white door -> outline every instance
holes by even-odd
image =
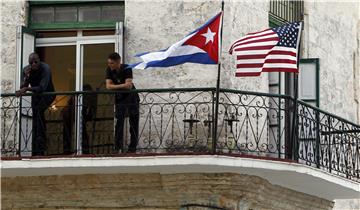
[[[28,63],[28,58],[31,53],[34,52],[35,46],[35,33],[31,30],[23,26],[17,26],[17,67],[15,84],[16,90],[20,89],[21,84],[23,80],[22,70]],[[31,101],[31,97],[25,96],[20,98],[20,105],[21,109],[19,113],[20,115],[19,120],[19,124],[17,132],[19,133],[18,137],[19,147],[19,152],[21,156],[27,156],[31,155],[32,135],[32,120]]]

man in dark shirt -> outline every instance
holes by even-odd
[[[125,114],[128,113],[129,118],[131,141],[127,151],[131,153],[136,152],[136,149],[138,141],[139,119],[139,95],[136,93],[116,93],[115,98],[116,110],[115,114],[117,119],[115,130],[115,151],[124,150],[123,139],[123,130]],[[133,77],[132,73],[132,69],[128,67],[128,65],[121,63],[121,58],[118,53],[111,53],[108,58],[108,67],[106,70],[106,88],[109,90],[125,90],[136,89],[132,81]]]
[[[38,94],[44,92],[54,92],[54,86],[52,81],[51,72],[49,65],[40,61],[38,54],[32,52],[29,56],[29,65],[23,68],[23,83],[20,90],[16,91],[16,95],[20,96],[29,91],[33,92],[31,103],[32,113],[33,118],[32,127],[32,156],[45,155],[46,145],[46,129],[44,112],[51,104],[54,100],[56,96],[54,95],[44,95]]]

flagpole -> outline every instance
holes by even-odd
[[[289,155],[291,155],[293,159],[297,159],[297,150],[298,146],[296,140],[297,140],[296,136],[297,122],[296,124],[297,119],[298,105],[297,100],[298,102],[298,74],[300,73],[295,73],[294,76],[294,102],[293,113],[292,132],[292,138],[291,136],[292,144],[291,149],[292,154]],[[301,36],[303,24],[303,20],[300,24],[299,35],[299,41],[297,57],[297,66],[299,72],[300,55],[300,50]]]
[[[218,63],[218,70],[216,87],[215,106],[214,118],[213,128],[212,149],[212,153],[215,154],[216,153],[217,137],[218,118],[219,100],[220,82],[220,76],[221,62],[220,62],[222,47],[222,38],[223,26],[224,8],[224,0],[222,0],[221,11],[222,13],[221,22],[220,39],[219,37],[220,44],[219,44]]]

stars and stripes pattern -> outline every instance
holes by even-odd
[[[234,42],[229,51],[230,54],[236,54],[236,76],[240,77],[243,76],[259,76],[263,72],[298,72],[297,61],[302,22],[296,22],[274,28],[268,29],[254,33],[250,33]]]

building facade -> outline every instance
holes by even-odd
[[[145,149],[134,156],[110,156],[105,152],[111,145],[113,133],[101,134],[98,130],[106,131],[113,130],[111,99],[106,94],[97,96],[97,119],[110,117],[110,121],[99,121],[87,126],[96,137],[90,141],[95,144],[93,152],[107,157],[62,157],[64,131],[61,123],[48,126],[48,154],[54,155],[38,159],[29,158],[29,140],[31,132],[23,132],[31,121],[30,107],[19,111],[23,117],[17,129],[11,126],[16,112],[2,111],[2,155],[11,157],[3,161],[2,194],[2,204],[6,209],[35,208],[61,208],[186,209],[333,209],[335,199],[352,199],[360,197],[359,173],[360,157],[359,151],[360,133],[355,124],[360,124],[360,3],[356,1],[343,2],[303,1],[250,1],[224,0],[224,11],[220,85],[224,90],[221,96],[224,100],[219,112],[224,115],[224,126],[218,131],[218,135],[227,139],[223,144],[222,152],[229,156],[214,155],[198,156],[194,154],[183,156],[170,155],[177,148],[173,140],[160,150],[151,147],[167,135],[181,136],[183,132],[187,139],[204,139],[204,147],[209,147],[209,139],[214,138],[203,119],[210,119],[215,113],[211,111],[211,96],[215,90],[195,89],[188,97],[173,91],[177,88],[215,88],[217,78],[217,65],[186,64],[164,69],[133,70],[135,86],[139,89],[152,89],[142,92],[142,106],[147,108],[141,112],[140,127],[149,132],[139,144]],[[127,64],[140,61],[133,55],[143,52],[165,49],[207,21],[221,10],[221,1],[210,1],[131,0],[107,2],[88,1],[70,2],[42,2],[17,0],[1,2],[1,60],[1,94],[11,94],[20,87],[21,79],[20,69],[27,64],[27,57],[30,52],[37,51],[44,62],[50,64],[56,91],[61,92],[49,110],[48,119],[53,121],[62,120],[61,107],[69,107],[71,96],[65,91],[84,91],[84,84],[90,84],[93,90],[104,90],[105,63],[109,53],[116,51],[120,53]],[[288,144],[292,134],[287,129],[294,118],[286,111],[291,105],[287,104],[288,98],[275,95],[295,95],[293,75],[282,73],[263,73],[258,77],[235,77],[235,58],[227,53],[232,42],[248,33],[283,24],[292,20],[303,20],[304,26],[302,33],[300,71],[298,81],[298,98],[312,107],[301,105],[298,117],[302,123],[297,130],[299,144]],[[197,117],[204,123],[203,131],[194,124],[184,124],[184,129],[161,135],[156,133],[159,128],[148,123],[162,124],[184,115],[190,123]],[[170,116],[149,114],[151,109],[165,114],[166,106],[160,109],[153,101],[160,103],[165,98],[174,111],[174,104],[202,104],[193,109],[200,115],[180,112]],[[335,209],[360,209],[360,200],[335,201]],[[241,130],[245,124],[246,132],[239,132],[236,140],[229,140],[233,130],[225,130],[231,121]],[[326,143],[336,142],[334,148],[319,148],[305,141],[315,138]],[[73,130],[72,148],[81,149],[80,139],[88,138]],[[233,148],[230,143],[234,141],[240,152],[229,152]],[[297,154],[291,157],[286,156],[288,147]],[[262,155],[261,145],[267,145],[265,150],[272,154]],[[75,130],[81,130],[80,121],[74,121]],[[158,89],[172,89],[172,93],[164,94]],[[189,141],[186,146],[194,147],[198,143]],[[320,163],[312,159],[319,156],[323,158]],[[343,164],[352,166],[349,173]],[[246,107],[261,106],[254,111]],[[256,95],[252,92],[265,93],[271,95]],[[270,152],[272,146],[278,147],[275,152]],[[241,121],[242,113],[246,113],[245,120]],[[229,120],[234,114],[238,121]],[[61,130],[62,135],[50,133]],[[261,133],[268,133],[264,141]],[[249,148],[255,142],[256,150]],[[160,152],[168,156],[156,156]],[[329,141],[327,137],[340,140]],[[176,123],[167,123],[174,128]],[[19,151],[10,149],[19,146]],[[17,137],[18,128],[22,134]],[[280,108],[274,110],[274,104]],[[276,117],[271,118],[273,111]]]

